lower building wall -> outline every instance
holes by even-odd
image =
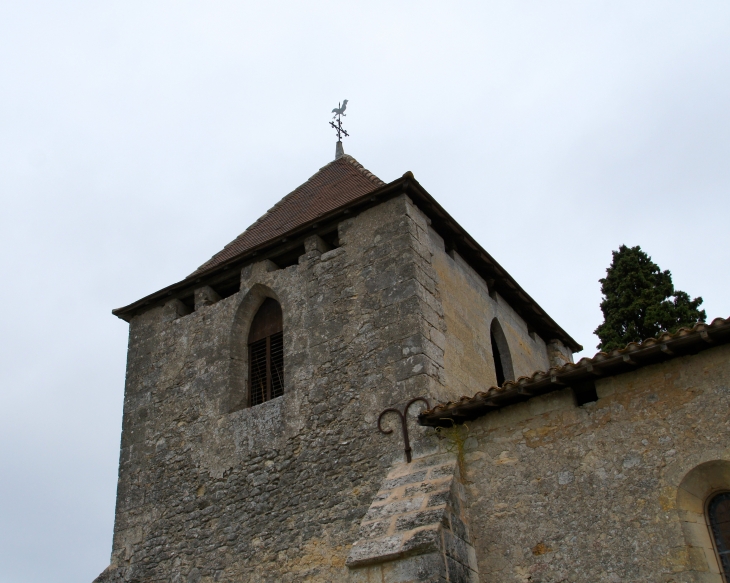
[[[722,583],[702,507],[710,493],[730,489],[730,346],[723,346],[596,382],[598,400],[577,408],[570,388],[494,412],[466,425],[452,438],[462,442],[465,480],[473,542],[477,552],[480,578],[482,582],[616,582],[637,581],[675,583],[694,581]]]

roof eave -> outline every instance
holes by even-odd
[[[498,262],[471,237],[468,233],[420,184],[409,170],[401,177],[328,213],[301,225],[270,241],[258,245],[207,270],[199,272],[149,295],[127,306],[113,310],[113,314],[128,322],[137,314],[175,298],[190,293],[191,289],[206,285],[206,281],[233,267],[242,267],[282,244],[286,241],[312,231],[313,226],[331,221],[354,210],[364,210],[392,196],[406,193],[429,219],[437,232],[453,243],[459,253],[487,282],[489,287],[497,291],[536,333],[548,341],[554,339],[560,340],[575,353],[583,348],[549,316],[521,287]]]
[[[220,273],[256,260],[267,252],[279,247],[287,241],[312,231],[313,226],[326,223],[342,215],[347,215],[359,207],[367,207],[378,203],[386,197],[399,193],[409,178],[401,177],[332,211],[300,225],[284,233],[272,240],[260,244],[207,270],[197,272],[181,280],[144,297],[126,306],[112,310],[112,314],[128,322],[139,312],[144,311],[157,304],[161,304],[184,294],[192,289],[206,285],[206,281]]]
[[[576,388],[599,379],[637,370],[642,367],[697,353],[710,348],[730,343],[730,319],[716,318],[711,324],[697,323],[690,329],[682,328],[674,334],[666,333],[657,338],[648,339],[640,343],[631,343],[624,348],[607,353],[600,352],[592,358],[584,358],[577,364],[570,363],[560,367],[552,368],[546,372],[539,371],[530,376],[507,382],[501,387],[492,387],[471,397],[463,397],[458,401],[439,404],[419,415],[419,424],[427,426],[449,426],[478,418],[490,412],[551,392],[571,387]]]
[[[461,256],[473,267],[478,267],[477,271],[487,282],[489,288],[495,290],[502,295],[512,308],[545,340],[559,339],[574,352],[580,352],[584,348],[555,322],[547,313],[509,274],[426,190],[411,174],[412,187],[411,194],[416,193],[422,204],[418,206],[432,220],[432,225],[438,231],[448,230],[452,232],[452,242]]]

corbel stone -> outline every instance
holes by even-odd
[[[197,310],[203,307],[211,305],[217,302],[221,299],[218,293],[214,289],[209,286],[205,286],[195,290],[194,295],[195,309]]]
[[[189,314],[193,311],[179,299],[172,299],[165,303],[163,310],[163,320],[168,321],[174,320]]]
[[[260,278],[267,273],[278,270],[280,268],[272,261],[267,259],[262,261],[245,266],[241,272],[241,283],[244,284],[251,280]]]
[[[311,236],[306,238],[304,242],[305,250],[308,254],[312,252],[318,252],[318,254],[324,253],[330,250],[331,248],[320,236],[316,235]]]
[[[572,353],[569,348],[564,345],[559,339],[551,339],[547,345],[548,358],[550,367],[560,367],[568,363],[573,363],[573,358]]]

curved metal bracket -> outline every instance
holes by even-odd
[[[423,397],[417,397],[410,400],[405,406],[403,412],[394,408],[388,408],[382,411],[378,419],[377,425],[380,432],[387,435],[393,433],[393,429],[384,430],[381,425],[382,418],[387,413],[392,412],[397,414],[400,418],[404,442],[404,449],[407,463],[411,462],[412,458],[411,454],[412,450],[410,446],[407,423],[407,416],[410,406],[419,401],[423,402],[428,410],[430,407],[428,401]]]

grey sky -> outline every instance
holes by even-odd
[[[333,158],[335,139],[327,123],[332,106],[348,97],[346,150],[386,182],[409,170],[591,355],[597,342],[591,331],[601,322],[599,280],[619,244],[641,245],[663,269],[671,269],[677,288],[704,297],[708,317],[730,316],[730,238],[727,227],[730,179],[730,5],[726,2],[349,2],[52,2],[7,0],[0,5],[0,253],[2,320],[0,382],[0,583],[90,582],[109,563],[123,394],[127,325],[109,312],[184,277],[243,230],[275,202]]]

